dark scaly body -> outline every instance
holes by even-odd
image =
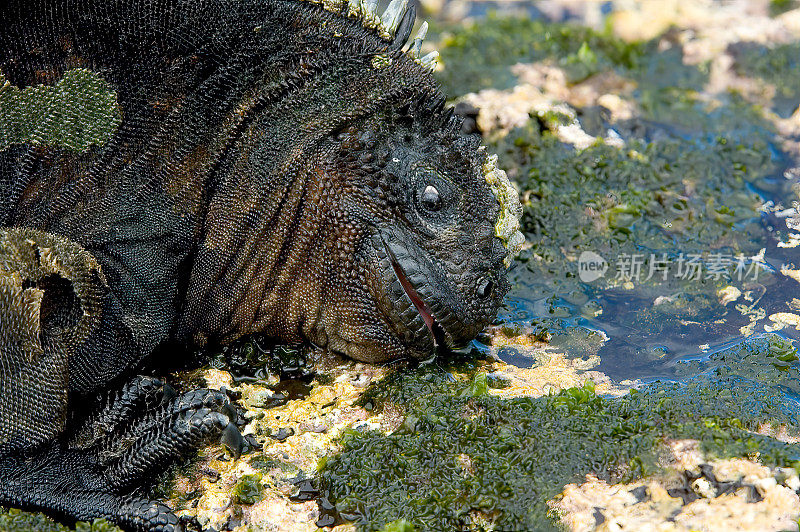
[[[46,421],[17,399],[3,400],[0,437],[0,501],[77,517],[104,515],[133,528],[171,528],[173,519],[164,508],[127,495],[151,471],[210,435],[231,431],[223,398],[211,392],[173,399],[152,381],[138,379],[110,397],[83,428],[63,432],[67,409],[65,388],[82,394],[110,389],[163,342],[225,342],[258,330],[284,341],[308,341],[365,361],[427,356],[436,342],[456,345],[470,339],[493,318],[507,288],[502,265],[508,253],[494,226],[503,209],[486,184],[486,157],[475,138],[462,136],[428,70],[403,49],[414,15],[399,13],[396,31],[368,29],[348,4],[332,7],[291,0],[226,0],[155,2],[38,0],[0,6],[0,71],[7,81],[5,99],[31,97],[26,88],[55,86],[72,75],[78,96],[67,96],[67,110],[51,108],[32,126],[9,111],[4,118],[7,129],[0,138],[0,222],[5,243],[0,255],[0,326],[3,361],[0,390],[5,397],[24,395],[18,376],[35,368],[54,383],[35,393],[58,406]],[[156,396],[165,429],[133,450],[109,451]],[[59,480],[65,463],[95,474],[77,504]],[[20,470],[19,459],[29,456],[54,471],[43,479]],[[177,444],[180,421],[192,418],[200,428]],[[40,319],[31,318],[19,301],[26,301]],[[99,493],[120,494],[101,504]],[[92,109],[94,102],[107,102],[105,112]]]

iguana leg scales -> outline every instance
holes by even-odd
[[[91,428],[79,428],[77,433],[97,435],[100,421],[115,420],[104,428],[109,430],[106,437],[95,437],[92,442],[78,437],[79,447],[71,447],[67,441],[57,441],[26,457],[17,456],[0,459],[0,476],[10,481],[0,488],[0,504],[32,509],[45,508],[55,513],[87,519],[101,515],[132,530],[152,532],[169,532],[181,530],[178,520],[168,507],[139,496],[140,491],[154,476],[204,443],[221,437],[238,457],[244,443],[235,424],[235,412],[224,393],[214,390],[195,390],[176,397],[160,381],[146,377],[137,377],[106,401],[104,409],[86,422]],[[131,405],[149,403],[150,408],[132,409]]]
[[[129,422],[135,419],[143,411],[148,411],[175,397],[175,391],[160,380],[149,376],[139,376],[129,381],[121,389],[107,395],[102,406],[70,437],[69,443],[70,447],[77,448],[89,447],[95,444],[99,438],[107,439],[130,429]]]
[[[4,481],[0,488],[0,505],[33,510],[45,510],[52,515],[68,520],[89,520],[99,517],[104,517],[130,530],[140,532],[176,532],[184,530],[179,520],[166,505],[146,499],[136,492],[124,493],[115,492],[103,474],[86,452],[69,449],[59,442],[55,442],[29,456],[12,456],[0,458],[0,473]]]
[[[176,398],[145,417],[141,422],[133,424],[130,431],[104,442],[100,461],[107,470],[106,477],[118,490],[135,486],[206,442],[221,437],[238,458],[244,444],[238,430],[233,423],[235,414],[223,393],[215,390],[195,390]]]

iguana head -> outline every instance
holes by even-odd
[[[339,174],[341,218],[356,227],[357,238],[337,241],[352,254],[350,260],[329,262],[343,266],[329,292],[335,303],[323,310],[320,321],[328,347],[360,360],[373,361],[405,356],[428,357],[436,346],[461,347],[493,320],[509,287],[505,272],[509,259],[519,246],[518,217],[521,211],[516,193],[474,136],[459,134],[460,119],[452,118],[448,110],[422,105],[408,105],[386,111],[343,133],[335,167],[353,169]]]
[[[218,183],[205,225],[205,242],[198,254],[195,279],[188,293],[198,299],[189,305],[189,325],[202,335],[229,339],[260,330],[285,341],[305,340],[362,361],[376,362],[401,357],[428,358],[436,345],[454,347],[465,344],[494,319],[509,286],[504,272],[523,239],[518,230],[521,207],[515,190],[480,144],[479,137],[460,134],[460,121],[447,106],[430,70],[435,54],[419,58],[420,35],[404,50],[415,17],[402,0],[394,0],[381,19],[367,12],[371,7],[357,0],[312,6],[316,19],[291,29],[301,47],[283,56],[302,55],[301,63],[282,74],[277,68],[266,72],[264,86],[279,92],[272,101],[259,89],[239,106],[236,115],[244,117],[218,171]]]

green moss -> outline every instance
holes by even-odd
[[[443,37],[439,48],[444,69],[437,74],[447,94],[453,97],[487,88],[508,89],[518,82],[510,67],[518,63],[530,63],[547,60],[564,69],[568,83],[576,83],[598,73],[612,71],[632,81],[637,88],[637,98],[642,102],[645,113],[655,117],[663,110],[669,107],[674,108],[676,101],[685,100],[685,105],[693,105],[692,92],[701,90],[708,79],[708,65],[684,65],[682,47],[668,36],[671,46],[665,49],[661,37],[645,42],[626,42],[614,36],[609,29],[601,31],[565,23],[556,23],[524,18],[503,18],[490,15],[485,21],[467,26],[454,25],[439,29]]]
[[[544,530],[556,528],[545,501],[558,494],[566,483],[579,481],[589,472],[612,482],[632,480],[658,470],[658,460],[666,438],[697,438],[710,456],[731,457],[759,455],[763,464],[800,467],[800,447],[753,433],[764,421],[786,424],[796,430],[795,409],[782,390],[783,380],[767,384],[742,377],[735,368],[747,368],[752,359],[724,359],[728,362],[684,383],[656,383],[617,400],[598,396],[591,383],[546,397],[503,400],[486,394],[486,377],[479,373],[465,382],[444,369],[431,366],[398,373],[368,390],[379,411],[388,402],[406,411],[405,423],[391,435],[375,431],[347,433],[342,439],[343,452],[319,463],[322,492],[344,517],[354,520],[360,530],[378,530],[402,518],[419,530]],[[740,347],[756,357],[788,364],[791,378],[798,369],[795,349],[774,335]]]
[[[730,141],[722,136],[712,140],[675,138],[650,142],[634,141],[622,149],[599,143],[581,151],[564,144],[547,131],[541,132],[536,122],[532,121],[526,127],[513,131],[495,146],[503,165],[512,170],[525,193],[523,227],[532,246],[527,253],[541,257],[547,265],[563,262],[565,257],[588,249],[613,256],[643,248],[655,251],[673,252],[677,241],[685,254],[724,248],[734,254],[740,252],[752,254],[758,251],[758,245],[731,232],[732,227],[755,223],[762,202],[758,195],[748,191],[747,187],[772,172],[775,166],[766,140],[756,138],[747,143]]]
[[[264,472],[267,472],[275,468],[280,468],[285,467],[284,462],[279,461],[269,457],[259,454],[250,459],[249,463],[253,468],[258,469]]]
[[[795,394],[800,395],[800,372],[797,365],[798,357],[797,349],[793,347],[791,341],[775,334],[768,334],[760,337],[755,337],[736,345],[711,354],[707,359],[679,361],[676,367],[676,376],[682,377],[712,370],[724,378],[735,376],[768,386],[779,386]]]
[[[798,7],[798,2],[795,0],[770,0],[769,5],[769,9],[770,15],[774,17]]]
[[[401,519],[387,524],[382,530],[382,532],[416,532],[416,528],[409,522],[403,519]]]
[[[88,150],[92,145],[102,146],[110,139],[121,120],[115,93],[107,82],[87,69],[73,69],[65,72],[62,78],[52,86],[40,85],[20,89],[10,84],[0,72],[0,152],[13,144],[30,143],[37,146],[57,146],[80,152]]]
[[[157,475],[154,483],[147,496],[154,500],[168,500],[178,508],[186,508],[196,499],[202,495],[202,489],[192,489],[187,491],[175,481],[179,478],[196,478],[201,475],[198,468],[198,460],[191,458],[188,460],[175,463]]]
[[[104,519],[95,519],[92,523],[82,522],[77,522],[74,528],[70,528],[56,523],[49,518],[39,513],[29,513],[14,509],[4,509],[0,508],[0,529],[4,532],[29,532],[33,531],[40,532],[123,532],[119,528],[109,523]]]

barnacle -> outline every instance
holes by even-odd
[[[520,220],[523,212],[518,193],[503,170],[497,167],[497,155],[489,155],[483,167],[483,172],[487,183],[500,204],[501,210],[495,225],[495,235],[502,240],[508,250],[507,267],[512,257],[520,251],[525,240],[520,230]]]

